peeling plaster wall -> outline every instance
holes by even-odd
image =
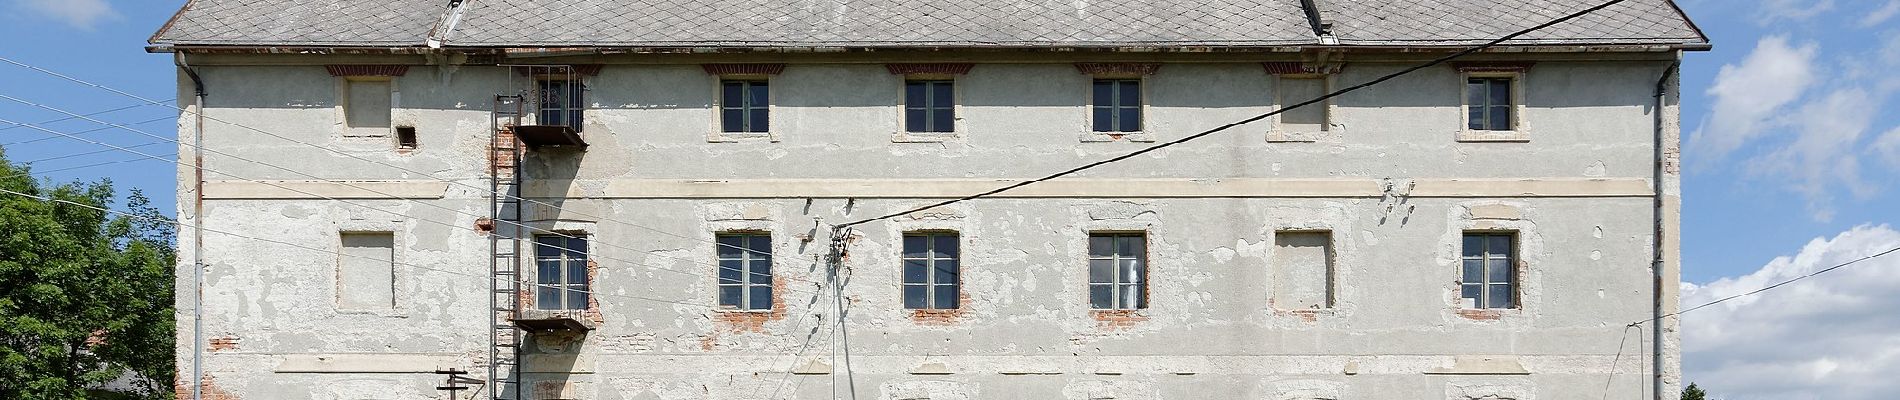
[[[1634,339],[1614,367],[1623,324],[1649,316],[1653,200],[1642,193],[1544,195],[1493,184],[1465,194],[1431,191],[1450,180],[1574,182],[1591,179],[1648,183],[1652,172],[1651,88],[1666,59],[1608,55],[1609,61],[1545,60],[1531,69],[1525,81],[1525,143],[1458,143],[1460,76],[1448,67],[1424,71],[1335,100],[1330,136],[1315,143],[1267,143],[1268,121],[1081,174],[1069,191],[1110,194],[1134,183],[1118,179],[1265,179],[1269,184],[1302,181],[1371,188],[1369,193],[1341,195],[997,198],[974,201],[860,226],[850,247],[847,326],[858,395],[877,399],[1422,399],[1599,397],[1613,367],[1612,396],[1631,397],[1648,386]],[[808,199],[792,194],[754,198],[636,195],[614,188],[659,179],[716,180],[739,186],[765,179],[854,179],[928,188],[950,179],[1022,179],[1137,149],[1148,142],[1086,142],[1088,78],[1063,61],[982,63],[958,79],[959,132],[941,143],[899,140],[902,79],[877,64],[794,63],[772,78],[774,139],[711,144],[717,79],[693,64],[611,64],[589,79],[586,152],[540,152],[526,159],[528,195],[563,207],[527,210],[542,228],[584,230],[591,236],[600,325],[577,342],[537,341],[523,369],[531,398],[675,399],[829,398],[832,302],[824,282],[825,224],[875,216],[936,201],[886,196]],[[335,300],[337,256],[211,233],[205,237],[206,375],[234,399],[433,399],[438,367],[480,371],[487,345],[487,238],[472,230],[487,211],[485,177],[489,103],[509,76],[500,68],[417,66],[396,80],[395,125],[417,127],[421,147],[400,153],[389,140],[342,137],[336,78],[319,65],[288,65],[277,56],[224,57],[202,67],[213,117],[425,173],[407,172],[344,157],[215,121],[206,126],[208,147],[337,181],[450,182],[440,194],[399,201],[368,194],[343,202],[220,184],[241,179],[305,181],[311,177],[208,154],[210,187],[227,190],[204,205],[208,227],[334,250],[340,231],[394,231],[397,266],[394,308],[385,312],[338,311]],[[1252,60],[1220,63],[1168,63],[1147,80],[1146,132],[1163,141],[1271,110],[1272,79]],[[900,306],[898,254],[903,231],[954,230],[961,234],[963,311],[921,320]],[[715,310],[713,233],[737,229],[771,231],[780,310],[773,316],[741,318]],[[1102,230],[1148,232],[1150,308],[1126,315],[1091,314],[1086,301],[1086,234]],[[1274,231],[1331,230],[1336,283],[1333,309],[1310,313],[1279,312],[1269,305]],[[1478,312],[1458,309],[1459,235],[1470,228],[1519,231],[1522,309]],[[1336,88],[1398,70],[1404,63],[1349,60]],[[190,273],[180,273],[181,371],[190,368]],[[181,170],[181,215],[189,215],[191,176]],[[316,181],[343,194],[355,189]]]

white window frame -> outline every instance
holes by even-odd
[[[708,142],[750,142],[761,141],[776,142],[780,140],[777,132],[783,131],[776,117],[777,111],[778,81],[775,75],[765,74],[726,74],[724,75],[710,75],[713,81],[712,92],[711,122],[708,137]],[[763,132],[727,132],[723,123],[725,104],[723,88],[727,82],[764,82],[767,88],[767,103],[764,107],[767,117],[767,129]]]
[[[1518,267],[1520,260],[1520,234],[1515,231],[1491,230],[1467,230],[1460,235],[1459,256],[1459,298],[1461,309],[1480,310],[1513,310],[1521,308],[1521,271]],[[1509,304],[1503,307],[1495,307],[1491,305],[1491,289],[1495,286],[1505,286],[1509,294]],[[1497,260],[1490,246],[1491,239],[1496,237],[1508,238],[1509,249],[1505,250],[1502,260]],[[1503,282],[1492,281],[1489,273],[1495,266],[1494,261],[1501,261],[1508,274]],[[1476,258],[1466,255],[1469,251],[1464,242],[1474,236],[1480,239],[1481,248]],[[1469,282],[1465,264],[1477,261],[1480,269],[1477,273],[1478,282]],[[1478,286],[1478,297],[1474,299],[1463,294],[1467,286]],[[1465,299],[1472,299],[1474,304],[1464,305]]]
[[[899,280],[902,291],[908,291],[911,286],[920,286],[924,288],[925,306],[920,308],[913,308],[907,303],[902,306],[907,310],[956,310],[962,308],[961,296],[963,289],[961,283],[963,266],[961,256],[962,238],[959,232],[936,230],[904,232],[899,242],[900,274]],[[949,253],[948,259],[936,257],[937,238],[950,237],[957,245],[956,251]],[[940,262],[947,260],[957,268],[952,282],[939,282],[936,272]],[[911,237],[920,237],[925,238],[924,258],[909,257],[909,249],[906,244]],[[924,272],[924,280],[920,283],[911,283],[905,274],[911,263],[917,261],[923,262]],[[958,297],[952,297],[950,307],[945,307],[937,302],[937,290],[947,285],[957,292]],[[905,293],[900,292],[900,303],[907,298]]]
[[[1460,105],[1458,142],[1529,142],[1529,133],[1526,128],[1526,110],[1525,101],[1526,71],[1461,71],[1459,75],[1459,96],[1458,101]],[[1501,78],[1510,80],[1511,90],[1511,126],[1509,130],[1475,130],[1470,128],[1470,112],[1472,105],[1470,101],[1470,80],[1475,78]]]
[[[591,276],[584,272],[591,267],[591,240],[587,234],[576,232],[556,232],[545,234],[534,235],[529,245],[536,272],[532,286],[533,300],[532,309],[548,311],[580,311],[590,309],[593,301]],[[554,261],[560,265],[555,283],[541,283],[543,277],[539,266],[542,261]],[[542,304],[543,290],[562,290],[557,296],[561,305],[557,308],[549,308]],[[544,247],[540,241],[545,238],[551,238],[562,242],[557,246],[551,246],[557,253],[551,258],[541,256],[540,250]],[[571,274],[573,262],[579,262],[584,271],[577,282]],[[574,251],[573,241],[581,241],[588,249],[580,249],[578,259],[570,257]],[[581,296],[579,307],[574,307],[575,295]]]
[[[962,138],[965,130],[963,99],[964,82],[959,76],[952,74],[901,74],[897,89],[895,119],[897,128],[893,134],[893,142],[902,143],[936,143]],[[936,132],[932,131],[918,132],[908,131],[908,109],[909,105],[907,88],[910,83],[919,81],[944,81],[950,83],[951,95],[952,129],[947,132]]]
[[[1148,296],[1150,265],[1148,235],[1146,231],[1094,231],[1089,232],[1085,250],[1089,262],[1084,274],[1088,287],[1086,300],[1090,309],[1097,311],[1134,311],[1147,309],[1150,303]],[[1131,237],[1141,239],[1140,255],[1121,254],[1114,243],[1117,239]],[[1109,261],[1111,273],[1108,282],[1096,283],[1092,276],[1093,263],[1099,260]],[[1093,291],[1096,286],[1108,286],[1110,294],[1110,306],[1106,308],[1098,308],[1093,302]],[[1105,257],[1095,254],[1092,243],[1096,237],[1105,237],[1110,239],[1110,251]],[[1137,264],[1139,272],[1133,277],[1123,277],[1120,263],[1124,260],[1132,260]],[[1123,287],[1132,287],[1137,297],[1132,299],[1134,304],[1125,304],[1127,293]]]
[[[771,312],[781,306],[774,297],[780,294],[775,286],[779,266],[773,256],[774,236],[770,231],[758,231],[747,230],[720,232],[714,235],[715,277],[715,301],[720,311],[737,312]],[[738,258],[729,258],[721,255],[721,248],[728,245],[719,243],[721,238],[736,237],[747,238],[741,242]],[[766,308],[752,308],[753,292],[754,287],[764,287],[772,293],[768,294]],[[739,281],[729,284],[723,276],[726,261],[738,261],[740,265],[736,272]],[[724,304],[723,292],[726,287],[737,287],[740,295],[737,305]],[[764,237],[766,241],[765,249],[761,250],[748,247],[744,244],[754,237]],[[754,262],[762,259],[766,262],[766,272],[760,273],[754,271]],[[766,282],[760,283],[753,281],[762,278],[755,275],[762,275]]]

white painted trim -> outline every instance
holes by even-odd
[[[204,186],[204,197],[209,200],[248,199],[319,199],[326,197],[341,199],[439,199],[444,197],[450,183],[446,181],[205,181]]]
[[[725,180],[662,179],[611,179],[599,193],[587,193],[571,180],[534,180],[522,186],[527,197],[566,197],[572,199],[629,199],[881,198],[927,199],[960,197],[1021,181],[1012,179],[747,179]],[[1208,179],[1173,178],[1141,179],[1057,179],[992,196],[998,198],[1378,198],[1384,195],[1378,179],[1343,178],[1335,179],[1218,178]],[[1652,195],[1648,180],[1637,178],[1527,178],[1523,179],[1416,179],[1410,198],[1580,197],[1639,197]],[[205,183],[206,199],[322,199],[299,191],[341,199],[444,199],[448,181],[276,181],[269,184],[249,181],[209,181]]]
[[[283,361],[271,372],[280,373],[427,373],[431,374],[435,371],[450,368],[465,368],[467,361],[453,354],[407,353],[342,353],[338,354],[283,354]]]

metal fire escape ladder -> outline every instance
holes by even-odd
[[[521,273],[520,243],[522,215],[519,188],[522,148],[514,129],[521,125],[524,110],[523,95],[496,95],[491,113],[491,141],[489,153],[490,201],[489,239],[491,256],[490,321],[490,342],[486,388],[494,400],[513,400],[521,398],[520,363],[524,335],[513,323],[521,315],[523,280]]]

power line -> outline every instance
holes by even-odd
[[[379,207],[375,207],[306,191],[263,180],[247,179],[228,173],[205,167],[205,171],[228,176],[251,182],[259,183],[286,190],[359,207],[383,212],[402,217],[410,217],[399,212]],[[80,141],[111,148],[139,155],[147,158],[169,162],[183,166],[192,166],[176,159],[168,159],[124,147],[75,136],[71,134],[53,130],[33,124],[23,124],[28,127]],[[661,267],[648,263],[642,263],[599,255],[589,255],[591,257],[637,265],[693,276],[707,277],[707,275]],[[425,218],[414,218],[415,220],[445,226],[456,229],[465,229],[479,233],[492,234],[473,228]],[[410,199],[400,199],[403,200],[433,207],[455,213],[480,217],[474,214],[462,212],[442,206]],[[272,164],[233,156],[240,160],[274,167],[314,178],[314,176]],[[1,98],[62,112],[66,111],[29,102],[0,93]],[[95,122],[113,125],[120,128],[163,140],[166,138],[108,122],[93,120]],[[518,227],[547,232],[551,234],[571,238],[576,238],[570,235],[511,222]],[[774,275],[727,268],[712,264],[698,263],[721,269],[733,270],[763,276],[772,276]],[[345,183],[345,185],[399,199],[399,196]],[[561,246],[547,246],[537,242],[533,245],[540,247],[555,247],[565,251],[575,250]],[[693,262],[679,257],[663,256],[661,257]],[[784,290],[797,293],[810,293],[789,288]],[[802,279],[783,277],[788,280],[804,281]],[[0,122],[14,123],[1,118]]]
[[[1900,246],[1890,249],[1806,274],[1744,293],[1729,296],[1686,309],[1656,317],[1655,320],[1677,316],[1735,299],[1749,296],[1770,290],[1799,281],[1826,273],[1864,261],[1900,251]],[[1636,326],[1652,320],[1647,319],[1628,324],[1632,326]]]
[[[1093,162],[1042,177],[1007,185],[984,192],[871,218],[854,221],[835,226],[835,230],[875,221],[892,218],[915,212],[989,196],[1068,175],[1103,165],[1120,161],[1227,130],[1241,125],[1262,120],[1295,109],[1313,104],[1368,87],[1498,45],[1511,39],[1621,3],[1627,0],[1612,0],[1593,7],[1580,11],[1522,30],[1517,31],[1481,45],[1469,48],[1387,75],[1270,112],[1227,124],[1182,138],[1138,150],[1130,153]]]
[[[44,137],[39,138],[0,144],[0,148],[2,148],[54,139],[54,137]],[[136,122],[129,125],[140,125],[160,121],[177,119],[175,117],[168,116]],[[111,129],[114,127],[107,126],[74,132],[72,134],[82,134]],[[14,125],[3,129],[8,129],[25,127],[29,124],[14,123]],[[166,142],[151,142],[144,144],[129,146],[135,148],[155,144],[164,143]],[[80,156],[93,154],[97,153],[84,153],[73,156]],[[47,122],[43,122],[35,125],[42,125],[47,124]]]
[[[183,222],[177,219],[158,216],[139,215],[72,201],[36,195],[0,188],[0,193],[16,195],[45,201],[61,203],[95,210],[125,217],[143,219],[175,224],[186,227],[198,227],[206,231],[235,237],[284,245],[315,252],[363,259],[378,262],[389,262],[393,265],[405,266],[442,273],[487,279],[502,280],[484,275],[471,274],[364,256],[311,247],[285,241],[251,236],[207,228],[197,225]],[[544,284],[521,282],[530,286],[574,292],[586,293],[592,296],[615,297],[674,304],[701,307],[714,307],[709,305],[683,302],[637,296],[604,293],[592,290],[582,290],[570,289],[562,285]]]
[[[237,127],[289,142],[307,146],[338,155],[424,176],[431,176],[431,173],[419,171],[399,165],[368,158],[316,144],[302,141],[247,125],[221,119],[196,111],[162,102],[107,86],[80,79],[51,70],[19,62],[0,55],[0,61],[56,77],[85,86],[107,91],[126,97],[143,101],[147,104],[164,106],[209,120]],[[613,222],[668,236],[709,243],[717,247],[723,247],[760,255],[770,255],[765,252],[758,251],[738,246],[729,245],[654,228],[603,217],[576,212],[571,212],[576,215],[591,218],[603,222]],[[462,186],[495,196],[513,199],[559,210],[568,211],[554,204],[504,193],[493,193],[492,189],[453,180],[447,180],[449,184]]]
[[[83,115],[90,116],[97,116],[134,108],[143,107],[151,104],[141,103],[116,108],[88,113]],[[69,116],[50,120],[38,122],[37,125],[45,125],[75,119],[78,117]],[[12,123],[11,126],[0,127],[0,131],[4,131],[19,128],[24,126],[24,124]],[[6,146],[20,143],[18,142],[0,144],[0,146]],[[167,117],[168,120],[173,117]]]

